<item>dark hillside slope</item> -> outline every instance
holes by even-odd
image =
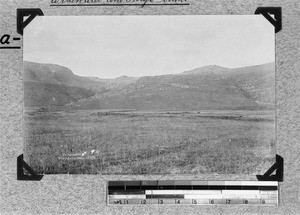
[[[275,101],[275,63],[269,63],[267,64],[259,65],[255,66],[233,69],[229,77],[231,79],[241,86],[243,90],[247,91],[253,98],[258,103],[265,105],[274,107]]]
[[[75,102],[81,99],[93,96],[95,93],[89,90],[77,87],[69,87],[71,86],[53,84],[45,83],[32,82],[26,81],[24,84],[24,92],[25,96],[24,103],[25,107],[56,107],[65,105],[70,103]]]

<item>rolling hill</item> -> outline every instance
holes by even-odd
[[[74,75],[72,71],[68,68],[53,64],[43,64],[31,62],[24,61],[24,103],[25,107],[60,107],[70,103],[75,102],[81,99],[93,96],[102,89],[103,89],[102,82],[98,81],[94,81],[88,78]]]
[[[44,104],[38,100],[47,98],[51,99],[50,95],[54,93],[55,97],[59,94],[65,95],[66,99],[58,98],[60,100],[65,100],[65,102],[50,103],[51,105],[64,106],[69,109],[128,109],[151,110],[186,110],[221,109],[265,109],[274,108],[275,77],[275,68],[274,63],[232,69],[213,65],[193,69],[182,73],[156,76],[146,76],[137,78],[133,77],[123,76],[113,79],[104,79],[89,77],[82,77],[74,75],[69,69],[57,65],[45,64],[38,64],[30,62],[24,63],[25,73],[25,106],[31,104]],[[59,91],[45,91],[48,97],[39,98],[37,92],[35,98],[29,96],[33,94],[40,88],[37,84],[32,88],[33,83],[45,84],[46,83],[60,86]],[[89,91],[75,90],[69,90],[61,86],[73,87],[78,87]]]

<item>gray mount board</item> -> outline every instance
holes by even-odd
[[[113,207],[108,207],[106,203],[106,180],[157,180],[158,176],[140,176],[120,175],[114,176],[92,175],[47,175],[39,182],[16,181],[16,157],[24,153],[22,120],[23,114],[23,56],[22,49],[1,51],[1,130],[1,144],[0,156],[2,173],[1,178],[1,196],[0,207],[3,214],[61,213],[128,214],[203,214],[242,214],[246,213],[255,214],[261,213],[266,214],[296,214],[300,211],[299,204],[299,156],[300,150],[298,142],[300,138],[298,128],[299,122],[299,58],[298,54],[299,40],[298,36],[300,31],[298,23],[299,17],[299,5],[297,1],[189,1],[190,5],[182,7],[121,7],[64,7],[56,8],[50,7],[50,1],[28,1],[16,2],[1,2],[1,13],[2,17],[1,32],[5,32],[13,36],[19,36],[16,32],[16,8],[41,8],[45,15],[148,15],[160,15],[164,14],[173,15],[212,15],[221,14],[228,15],[232,14],[249,15],[253,14],[257,7],[266,6],[282,6],[283,20],[283,29],[277,33],[275,38],[276,52],[276,125],[277,153],[285,159],[285,178],[281,186],[279,207],[242,207],[238,206],[202,207],[194,207],[188,206],[182,207],[154,206],[148,207],[130,206],[125,208]],[[161,177],[159,179],[180,180],[200,180],[228,180],[229,176],[215,176],[201,175],[201,177],[193,176],[188,177],[178,175]],[[241,180],[257,180],[254,176],[245,175]],[[23,49],[22,41],[14,41],[14,45],[20,45]],[[236,177],[231,175],[232,180]]]

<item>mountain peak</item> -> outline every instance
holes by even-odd
[[[129,79],[132,78],[126,75],[121,75],[123,76],[120,76],[114,79],[119,80]]]
[[[187,71],[183,72],[183,74],[198,74],[213,73],[217,73],[222,72],[228,70],[228,68],[223,67],[216,65],[209,65],[200,67]]]
[[[209,68],[213,69],[218,68],[223,68],[223,69],[226,67],[222,67],[218,65],[212,64],[214,65],[209,65],[201,67],[199,68]]]

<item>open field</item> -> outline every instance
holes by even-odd
[[[62,173],[79,174],[83,173],[100,174],[229,174],[255,174],[264,173],[269,166],[273,164],[275,155],[275,132],[274,111],[173,111],[145,112],[130,110],[110,110],[58,111],[54,112],[40,111],[24,112],[25,159],[37,172],[51,174]]]

